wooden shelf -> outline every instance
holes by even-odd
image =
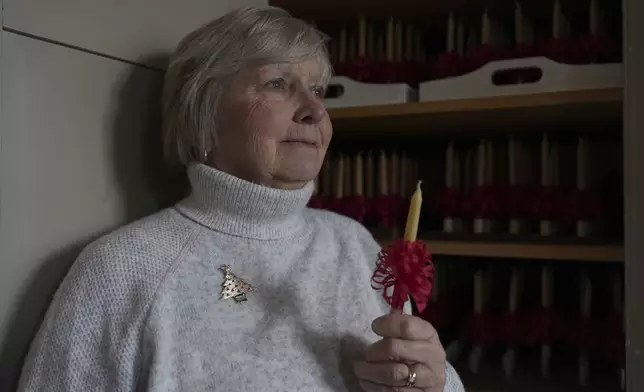
[[[426,241],[433,254],[442,255],[519,259],[566,260],[604,262],[620,262],[624,260],[624,251],[622,246],[616,245],[572,245],[550,244],[525,244],[503,243],[467,242],[455,241]]]
[[[436,255],[452,256],[496,258],[543,260],[581,261],[596,262],[624,262],[624,249],[622,245],[616,244],[590,244],[530,243],[491,241],[480,241],[431,239],[425,240],[431,252]],[[379,241],[382,246],[387,245],[388,240]]]
[[[622,103],[622,88],[608,88],[590,90],[481,98],[358,107],[334,108],[328,110],[336,131],[336,136],[353,136],[364,137],[367,131],[369,136],[376,135],[416,136],[462,133],[495,133],[529,131],[542,131],[547,127],[563,128],[573,126],[576,132],[580,126],[589,131],[595,130],[604,131],[611,129],[621,133]]]

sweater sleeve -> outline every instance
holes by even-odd
[[[138,369],[142,367],[139,349],[139,336],[143,322],[147,299],[146,284],[137,284],[137,275],[142,273],[121,257],[116,249],[108,244],[92,245],[82,253],[59,288],[41,326],[32,344],[24,366],[19,384],[18,391],[132,391],[136,389]]]

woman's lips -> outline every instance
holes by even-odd
[[[285,140],[284,143],[292,145],[299,145],[311,147],[319,147],[319,143],[315,141],[300,139],[292,139],[288,140]]]

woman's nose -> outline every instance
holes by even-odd
[[[301,100],[299,106],[294,115],[294,121],[297,123],[312,125],[318,124],[323,119],[326,114],[326,110],[322,102],[322,100],[311,93],[303,93],[301,96]]]

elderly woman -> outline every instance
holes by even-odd
[[[331,213],[306,208],[332,135],[331,123],[322,102],[331,71],[322,33],[278,8],[244,8],[223,16],[188,35],[174,52],[166,76],[163,100],[165,142],[168,152],[186,166],[193,193],[175,206],[120,229],[88,246],[80,255],[56,295],[30,351],[20,382],[20,390],[77,391],[426,391],[463,391],[462,383],[448,363],[435,329],[421,318],[389,313],[383,299],[369,285],[379,247],[367,230],[350,219]]]

